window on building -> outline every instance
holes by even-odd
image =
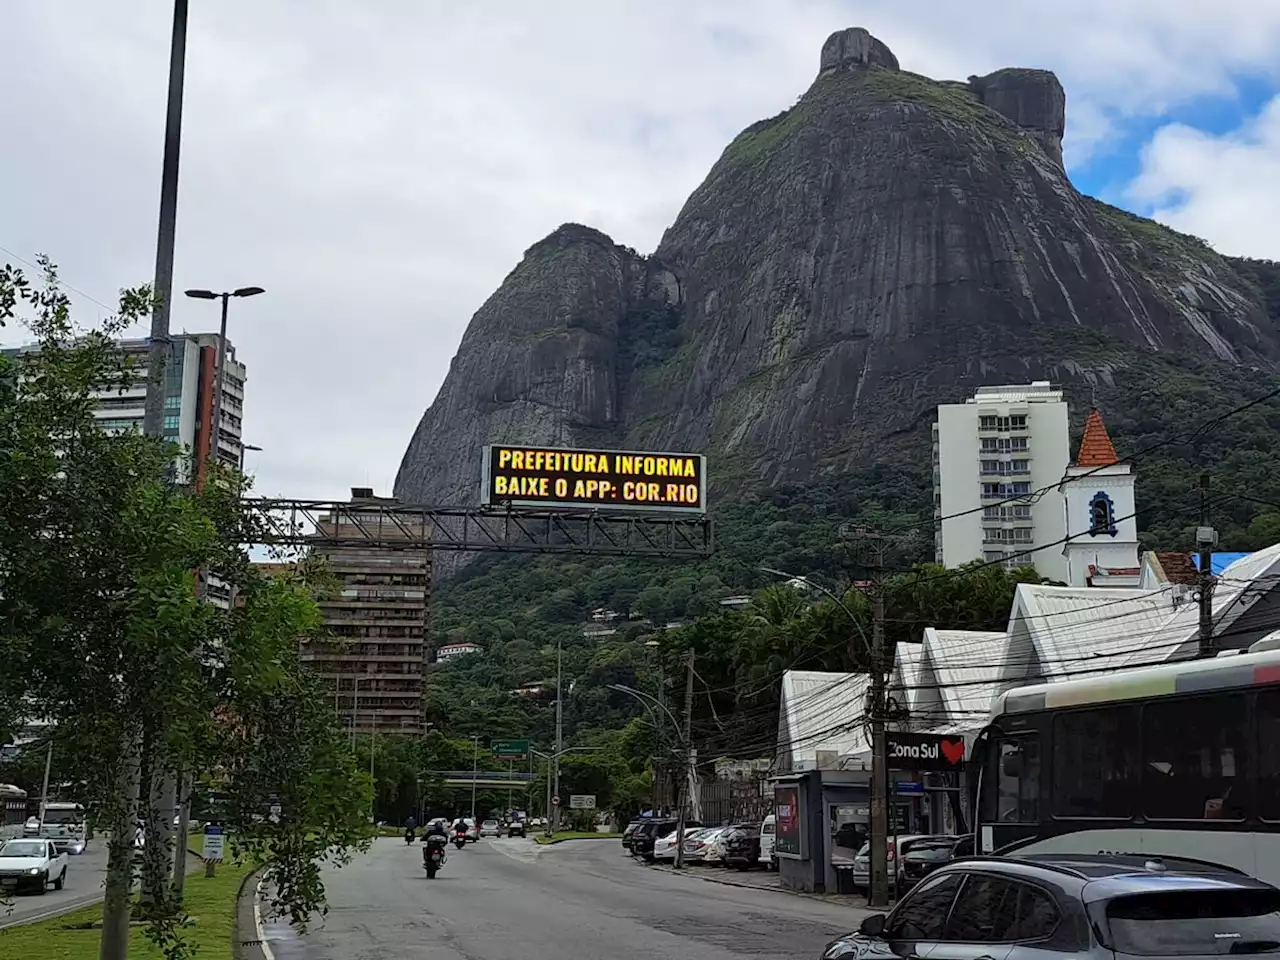
[[[980,468],[983,473],[993,474],[997,474],[1001,472],[1001,461],[986,459],[981,461]]]
[[[1009,485],[1011,495],[1024,495],[1030,493],[1030,482],[1015,482]]]
[[[1013,430],[1024,430],[1027,426],[1027,419],[1026,415],[1013,415],[1009,417],[1009,428]]]
[[[180,426],[180,416],[176,414],[172,414],[164,416],[164,429],[169,430],[178,430]]]
[[[1011,473],[1016,474],[1028,474],[1030,471],[1029,461],[1025,459],[1014,459],[1011,463]]]
[[[1098,491],[1090,501],[1090,527],[1089,532],[1091,536],[1110,535],[1115,536],[1117,532],[1113,510],[1113,503],[1110,497],[1103,491]]]
[[[979,428],[983,430],[993,430],[997,429],[998,422],[999,418],[995,416],[980,416]]]
[[[984,561],[988,563],[1000,563],[1004,561],[1006,555],[1001,551],[986,551],[984,554]]]
[[[165,398],[165,408],[172,410],[181,409],[181,395],[170,395]]]
[[[1103,818],[1128,818],[1133,814],[1132,785],[1136,780],[1138,763],[1137,740],[1131,733],[1139,724],[1138,710],[1133,707],[1113,707],[1063,714],[1054,718],[1053,765],[1054,815],[1062,817]]]
[[[1240,820],[1245,816],[1247,767],[1249,760],[1249,741],[1245,694],[1220,694],[1193,698],[1150,703],[1143,707],[1141,729],[1143,748],[1142,790],[1146,815],[1152,819],[1197,820]]]
[[[1012,530],[1012,538],[1014,542],[1021,543],[1029,543],[1033,541],[1033,530],[1030,528],[1016,528]]]

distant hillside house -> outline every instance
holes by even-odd
[[[443,645],[436,650],[437,661],[448,661],[466,655],[480,652],[483,648],[478,644],[471,642],[460,642]]]

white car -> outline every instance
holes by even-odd
[[[676,856],[677,832],[673,830],[669,835],[654,840],[653,861],[674,861]],[[683,835],[686,840],[704,829],[700,827],[687,827]]]
[[[479,832],[480,837],[492,836],[497,837],[501,837],[501,828],[499,822],[493,819],[488,819],[482,822]]]
[[[6,891],[28,889],[43,895],[51,882],[57,890],[63,889],[67,868],[68,858],[66,853],[59,853],[53,841],[41,838],[10,840],[0,847],[0,890]]]

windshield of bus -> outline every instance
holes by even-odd
[[[1108,925],[1116,952],[1140,956],[1239,955],[1261,953],[1280,953],[1280,890],[1231,890],[1227,891],[1195,891],[1138,895],[1118,898],[1107,905]]]

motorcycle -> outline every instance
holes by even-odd
[[[416,839],[416,835],[414,830],[410,828],[406,828],[404,838],[406,845],[412,845]]]
[[[453,840],[455,847],[459,850],[463,849],[467,841],[467,836],[465,828],[461,828],[456,831],[455,832]]]
[[[446,861],[447,857],[446,852],[447,838],[440,835],[432,835],[427,837],[423,849],[423,862],[428,879],[433,879],[438,871]]]

